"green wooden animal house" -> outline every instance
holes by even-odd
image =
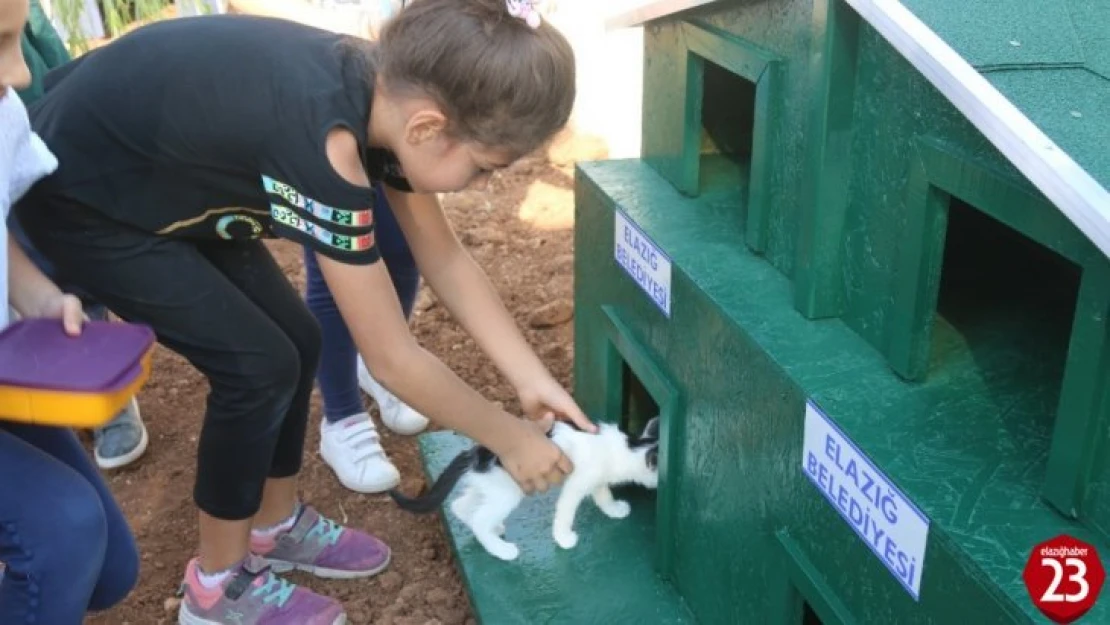
[[[584,505],[577,549],[562,552],[550,539],[550,495],[528,501],[511,521],[510,537],[523,547],[518,563],[496,562],[453,522],[448,524],[475,611],[482,623],[618,624],[1045,623],[1021,579],[1034,544],[1067,533],[1110,553],[1110,83],[1110,2],[1090,0],[657,0],[614,19],[613,27],[645,27],[642,158],[580,164],[576,177],[575,394],[588,413],[635,427],[656,413],[662,416],[661,484],[657,493],[631,492],[633,515],[615,522]],[[436,474],[465,440],[438,432],[421,440],[430,474]],[[1079,622],[1110,623],[1110,599],[1103,599]]]

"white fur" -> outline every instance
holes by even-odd
[[[600,510],[609,518],[620,519],[628,516],[631,508],[627,501],[615,500],[609,486],[625,483],[635,483],[654,489],[658,484],[658,472],[647,465],[646,449],[630,450],[625,434],[612,424],[601,424],[597,435],[581,432],[565,424],[555,423],[552,441],[559,446],[573,463],[574,468],[564,482],[556,504],[552,530],[554,540],[561,548],[570,549],[577,545],[578,537],[573,528],[575,515],[580,504],[587,497],[591,497]],[[469,471],[461,478],[461,493],[450,505],[451,512],[474,533],[475,538],[490,554],[507,561],[515,559],[519,554],[518,546],[504,540],[505,520],[525,497],[523,492],[503,467],[496,466],[484,473]]]

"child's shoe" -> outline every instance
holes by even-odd
[[[94,429],[94,455],[97,465],[102,469],[108,470],[120,468],[133,462],[143,455],[148,445],[148,433],[142,420],[137,400],[133,398],[110,422],[99,428]]]
[[[182,587],[183,596],[178,615],[178,625],[343,625],[348,621],[342,606],[336,601],[319,595],[279,578],[261,558],[249,556],[240,567],[214,588],[207,588],[200,580],[200,570],[196,558],[188,563]]]
[[[325,462],[332,468],[341,484],[354,491],[367,494],[383,492],[397,486],[400,481],[399,471],[389,459],[381,445],[379,435],[369,415],[363,411],[330,424],[326,418],[321,421],[320,453]]]
[[[372,576],[384,570],[390,564],[391,550],[383,542],[366,533],[343,527],[319,514],[312,506],[300,506],[299,515],[291,528],[266,537],[260,536],[253,532],[251,538],[251,551],[273,566],[275,571],[283,572],[295,569],[311,573],[322,578],[346,579]]]

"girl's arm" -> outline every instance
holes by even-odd
[[[320,268],[358,350],[378,381],[403,401],[441,426],[458,431],[489,448],[500,457],[505,466],[526,491],[543,490],[561,480],[572,468],[569,459],[543,435],[541,429],[498,408],[467,385],[437,358],[419,345],[411,333],[383,261],[368,265],[348,265],[317,254]]]
[[[7,236],[9,284],[9,303],[22,317],[58,317],[62,319],[67,334],[74,336],[79,335],[83,316],[81,303],[78,298],[62,293],[55,284],[40,271],[26,255],[19,243],[8,232]]]
[[[420,271],[438,297],[517,390],[526,411],[537,418],[554,413],[591,432],[597,430],[574,401],[554,379],[525,338],[485,274],[458,241],[435,195],[398,192],[386,186],[385,193],[412,251]]]
[[[558,483],[572,468],[570,461],[535,425],[511,415],[485,399],[459,378],[437,358],[422,348],[411,333],[384,263],[380,261],[367,265],[350,265],[317,254],[320,268],[358,350],[377,380],[404,402],[442,426],[459,431],[494,451],[519,484],[527,490],[546,490],[548,485]],[[339,174],[353,184],[369,187],[369,182],[359,160],[357,143],[349,131],[335,130],[328,140],[329,158]]]

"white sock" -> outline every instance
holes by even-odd
[[[205,589],[214,589],[221,585],[234,571],[239,566],[238,564],[230,568],[224,570],[209,574],[199,567],[197,567],[197,575],[200,582]]]
[[[301,504],[295,506],[292,514],[284,520],[274,525],[263,528],[251,529],[252,536],[260,538],[266,538],[271,537],[281,532],[289,530],[294,526],[301,511]]]

